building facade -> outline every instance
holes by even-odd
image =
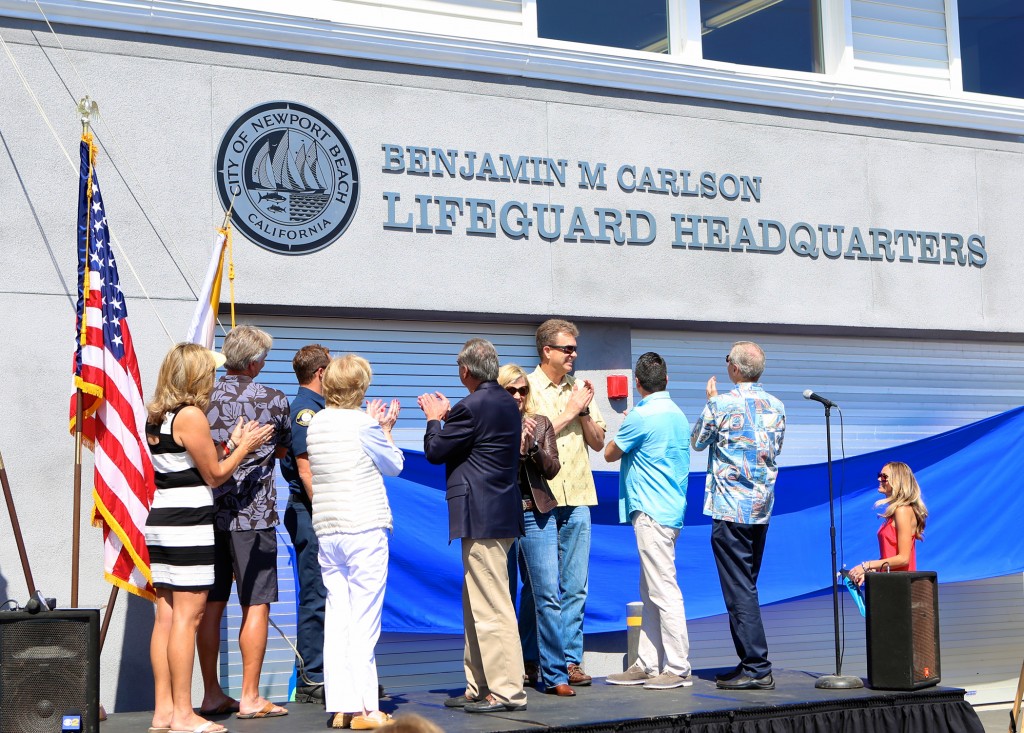
[[[72,441],[64,433],[74,322],[78,99],[87,94],[99,102],[100,175],[145,385],[149,386],[168,346],[185,335],[217,225],[232,206],[238,317],[276,335],[266,380],[293,394],[290,357],[305,342],[363,354],[375,365],[374,396],[401,398],[404,408],[397,433],[404,447],[420,448],[423,424],[414,396],[436,388],[458,397],[454,358],[464,339],[479,334],[494,340],[504,361],[536,364],[532,330],[548,316],[569,317],[581,325],[579,370],[595,380],[612,430],[633,399],[608,401],[603,377],[628,373],[637,355],[653,349],[667,356],[672,394],[691,417],[699,413],[707,376],[724,378],[723,357],[732,341],[752,337],[768,351],[767,387],[787,403],[789,426],[783,466],[824,461],[820,408],[799,396],[810,387],[843,405],[847,456],[898,445],[970,423],[1024,403],[1024,334],[1018,314],[1024,264],[1017,250],[1024,217],[1024,93],[1010,71],[1022,67],[1011,33],[1024,24],[1013,4],[975,0],[677,0],[629,3],[526,0],[306,1],[268,11],[266,2],[0,0],[5,85],[0,86],[0,188],[7,238],[0,275],[6,346],[0,355],[8,412],[0,438],[39,588],[65,602],[70,552]],[[947,588],[945,644],[978,700],[1010,699],[1022,649],[985,638],[1021,636],[1020,575]],[[103,697],[108,709],[145,708],[148,604],[133,598],[116,610],[103,659]],[[772,612],[794,629],[788,666],[829,666],[832,626],[813,627],[814,601]],[[393,687],[416,687],[416,675],[398,671],[403,661],[419,661],[423,676],[457,674],[459,654],[438,663],[449,643],[415,640],[437,653],[427,662],[396,638]],[[98,532],[84,531],[82,606],[105,603]],[[0,599],[27,597],[12,542],[0,546]],[[286,690],[292,652],[282,642],[268,653],[269,690]],[[707,621],[705,650],[729,651],[721,625]],[[970,618],[990,608],[990,620],[972,636]],[[594,647],[592,666],[612,664]],[[288,591],[274,616],[287,618]]]

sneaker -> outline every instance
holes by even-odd
[[[589,686],[592,682],[592,677],[586,674],[578,664],[574,663],[568,663],[568,683],[573,686]]]
[[[645,685],[647,681],[652,679],[654,675],[649,674],[638,665],[635,664],[623,672],[610,674],[606,678],[607,684],[620,685]]]
[[[323,683],[308,685],[298,686],[295,691],[295,702],[302,703],[324,704],[325,698],[324,687]]]
[[[664,690],[682,687],[693,686],[693,677],[689,674],[682,676],[670,673],[663,673],[646,681],[643,686],[644,689],[653,690]]]

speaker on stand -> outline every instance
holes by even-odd
[[[0,733],[61,733],[65,716],[79,716],[82,733],[99,733],[99,611],[94,609],[73,609],[32,613],[21,611],[0,612]]]
[[[937,684],[941,680],[937,576],[935,572],[902,572],[880,573],[866,573],[865,582],[867,661],[869,687],[876,689],[901,690],[915,690]]]

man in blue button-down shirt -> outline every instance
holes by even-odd
[[[656,353],[648,352],[638,358],[635,369],[635,386],[642,398],[628,415],[616,435],[605,447],[605,457],[610,463],[622,459],[619,483],[619,521],[632,523],[635,531],[641,566],[640,589],[643,611],[637,662],[624,672],[608,675],[607,682],[620,685],[643,685],[645,689],[663,690],[692,685],[684,604],[676,576],[675,549],[685,513],[689,466],[689,421],[667,392],[667,368],[664,359]]]
[[[783,403],[765,391],[759,382],[765,366],[764,351],[754,342],[736,342],[726,358],[728,374],[736,388],[725,394],[718,394],[715,376],[709,379],[706,388],[707,404],[693,427],[691,442],[695,451],[710,448],[705,493],[704,514],[712,516],[712,548],[718,570],[735,648],[740,661],[734,670],[717,678],[718,687],[724,689],[774,689],[756,585],[764,551],[769,521],[774,501],[774,487],[777,471],[776,458],[782,447],[786,421]]]

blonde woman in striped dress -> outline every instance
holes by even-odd
[[[151,731],[189,731],[195,733],[223,733],[224,727],[200,717],[192,710],[191,687],[196,632],[214,576],[213,489],[228,479],[248,453],[261,445],[273,434],[274,427],[240,422],[226,445],[217,447],[213,442],[205,411],[214,383],[215,369],[223,363],[223,357],[196,344],[180,343],[167,354],[160,370],[155,394],[148,406],[147,438],[154,465],[156,490],[145,533],[151,561],[152,582],[157,594],[157,611],[151,641],[151,657],[155,686],[155,708]]]

